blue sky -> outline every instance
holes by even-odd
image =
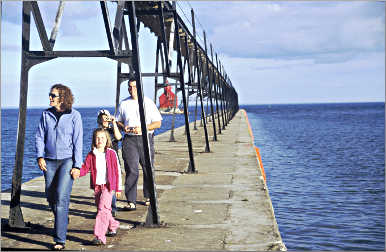
[[[202,39],[203,27],[207,34],[207,41],[212,44],[239,95],[239,104],[309,103],[328,102],[360,102],[385,100],[385,2],[363,1],[330,1],[326,2],[312,1],[299,2],[281,1],[230,1],[226,2],[212,1],[178,1],[178,11],[188,25],[191,7],[195,10],[198,33]],[[110,59],[98,58],[60,58],[34,66],[30,71],[28,99],[28,107],[48,107],[48,88],[55,83],[63,83],[71,87],[75,96],[75,107],[115,106],[116,62]],[[66,2],[62,20],[54,50],[103,50],[108,48],[99,2],[93,1]],[[21,61],[21,2],[4,1],[2,5],[1,36],[1,107],[17,107],[19,102],[20,69]],[[154,72],[156,44],[155,36],[146,29],[140,28],[140,40],[141,66],[144,72]],[[46,25],[49,37],[59,2],[38,2]],[[144,78],[145,95],[154,98],[154,78]],[[41,50],[38,35],[32,21],[31,50]],[[110,20],[114,20],[115,5],[109,2]],[[127,96],[126,84],[121,86],[121,99]]]

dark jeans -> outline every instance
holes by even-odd
[[[140,163],[143,171],[143,193],[145,198],[150,198],[149,185],[149,181],[150,175],[147,171],[145,167],[145,160],[143,146],[142,136],[131,136],[125,135],[125,136],[122,142],[122,154],[126,173],[125,184],[125,195],[128,202],[136,203],[137,193],[137,186],[139,174],[139,165]],[[153,133],[148,135],[149,140],[149,144],[151,156],[151,168],[154,177],[154,137]]]
[[[44,172],[45,184],[45,189],[47,200],[53,212],[55,217],[54,228],[54,242],[66,243],[66,238],[68,222],[68,213],[70,201],[70,195],[72,190],[73,180],[72,176],[70,174],[73,164],[72,158],[67,158],[69,159],[59,160],[45,159],[47,171]]]

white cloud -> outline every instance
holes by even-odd
[[[234,58],[226,56],[222,56],[223,62],[235,88],[239,94],[239,104],[271,103],[292,103],[315,102],[326,102],[333,101],[337,102],[356,101],[383,101],[385,92],[384,65],[384,54],[374,53],[369,54],[363,54],[356,57],[349,61],[336,62],[328,64],[315,64],[314,60],[306,59],[287,60],[281,59],[264,59],[242,58]]]
[[[224,3],[214,2],[195,3],[200,21],[204,27],[211,27],[207,32],[209,40],[223,53],[235,57],[262,57],[266,58],[273,57],[299,57],[310,58],[320,55],[340,52],[345,53],[355,51],[377,51],[384,50],[384,3],[370,2],[336,2],[330,3],[300,2],[279,2],[271,3],[256,1],[248,2],[228,2]],[[216,16],[210,11],[216,7]],[[227,8],[218,8],[222,4]]]

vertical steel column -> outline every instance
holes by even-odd
[[[123,80],[121,78],[122,71],[121,70],[121,64],[122,64],[119,60],[117,63],[117,74],[116,91],[115,108],[115,115],[117,114],[118,108],[120,101],[120,90],[121,84]]]
[[[224,106],[224,110],[225,126],[229,125],[228,124],[228,120],[227,115],[228,110],[227,101],[228,101],[227,98],[227,86],[225,80],[223,76],[225,73],[225,71],[220,61],[220,68],[222,73],[221,77],[222,75],[222,80],[224,88],[223,89]]]
[[[187,38],[189,37],[186,37],[185,42],[185,47],[187,54],[187,58],[188,74],[188,82],[191,86],[193,81],[192,75],[191,68],[190,56],[191,52],[191,50],[190,52],[188,44],[188,40]],[[188,93],[187,106],[189,109],[189,92],[190,94],[189,89],[189,84],[188,86]],[[193,87],[192,85],[192,89],[193,91]]]
[[[225,101],[226,115],[225,120],[226,118],[226,126],[228,125],[229,121],[229,98],[230,100],[229,95],[229,90],[228,83],[226,81],[226,75],[224,67],[222,66],[224,77],[224,84],[226,85],[225,94]]]
[[[199,92],[197,87],[197,89],[195,103],[195,113],[194,126],[194,130],[198,130],[196,125],[197,119],[197,113],[198,107],[197,109],[198,103],[198,98]]]
[[[219,107],[218,103],[217,88],[216,84],[217,80],[216,76],[217,76],[214,65],[213,53],[212,44],[210,44],[211,52],[211,58],[213,66],[212,71],[212,77],[214,88],[215,94],[216,106],[216,110],[218,122],[219,128],[219,134],[221,134],[221,125],[220,120]]]
[[[208,81],[209,95],[211,112],[213,127],[214,136],[213,137],[213,141],[217,141],[217,135],[216,130],[215,117],[212,100],[212,87],[211,82],[212,84],[212,79],[210,78],[209,69],[209,58],[207,52],[206,35],[205,30],[204,33],[204,40],[205,46],[206,62]]]
[[[204,76],[202,59],[203,58],[199,57],[199,61],[200,63],[197,69],[199,69],[201,74],[200,83],[201,88],[199,90],[201,94],[202,98],[202,102],[203,110],[200,111],[204,111],[204,114],[201,115],[200,126],[201,127],[203,127],[203,121],[207,122],[207,112],[205,112],[204,91]]]
[[[228,120],[229,106],[229,101],[228,92],[228,88],[226,84],[225,79],[224,81],[223,79],[225,88],[224,91],[224,102],[225,114],[224,112],[225,118],[225,126],[228,126],[229,118]]]
[[[190,50],[188,41],[186,38],[185,42],[185,46],[188,53],[187,56],[188,60],[187,65],[188,63],[188,89],[187,104],[187,108],[189,108],[190,96],[194,94],[194,89],[193,82],[194,80],[192,68],[192,64],[191,60],[193,56],[192,51]],[[191,91],[190,89],[191,86]]]
[[[193,152],[191,139],[189,126],[188,115],[188,109],[186,105],[185,83],[184,80],[184,71],[182,67],[182,63],[181,46],[179,32],[179,26],[177,16],[177,12],[175,8],[173,9],[173,13],[175,24],[176,30],[175,37],[176,41],[177,57],[177,64],[180,70],[180,87],[182,91],[183,100],[184,106],[185,124],[185,128],[187,137],[189,153],[190,161],[188,171],[188,173],[195,173],[197,172],[195,168]]]
[[[163,52],[164,52],[165,59],[166,65],[166,72],[169,77],[170,74],[170,68],[168,54],[169,54],[167,45],[166,40],[165,26],[163,8],[163,4],[160,0],[158,3],[159,18],[160,22],[161,36],[164,48]]]
[[[193,87],[192,88],[192,94],[194,93],[194,89],[192,83],[193,82],[192,69],[191,69],[192,67],[190,59],[191,55],[191,50],[189,49],[188,42],[188,36],[186,36],[185,43],[185,49],[187,53],[186,61],[188,69],[188,84],[189,82],[188,88],[187,105],[188,111],[189,109],[189,99],[190,93],[189,86]],[[197,130],[196,125],[196,121],[195,119],[194,124],[195,130]]]
[[[150,153],[148,134],[145,118],[144,102],[143,85],[142,81],[138,43],[135,7],[134,1],[129,1],[131,2],[126,2],[127,10],[128,8],[131,37],[133,56],[132,62],[136,79],[138,95],[139,110],[141,123],[142,136],[143,142],[145,161],[145,167],[149,175],[150,173],[149,180],[150,178],[149,184],[150,188],[148,188],[150,192],[150,204],[147,216],[145,226],[158,225],[160,224],[158,213],[157,199],[156,194],[156,190],[154,180],[154,175],[152,169],[152,165]]]
[[[175,142],[174,132],[175,124],[175,116],[176,118],[175,111],[175,107],[177,95],[177,81],[175,81],[175,93],[173,106],[174,108],[173,107],[172,121],[170,135],[169,142]],[[178,65],[176,65],[176,72],[178,72]]]
[[[157,93],[158,89],[158,74],[159,58],[161,43],[159,38],[157,38],[156,58],[155,67],[154,85],[154,103],[156,104]]]
[[[225,130],[224,110],[223,103],[224,98],[223,93],[223,85],[224,87],[222,80],[221,71],[218,60],[217,53],[216,54],[216,63],[218,71],[219,85],[220,102],[221,110],[222,123],[223,127],[222,129]]]
[[[115,109],[114,115],[118,114],[117,113],[120,100],[120,90],[121,84],[123,81],[122,76],[121,78],[122,72],[122,63],[121,61],[117,61],[117,77],[116,90]],[[109,49],[116,51],[115,50],[121,51],[122,47],[122,41],[123,43],[122,37],[117,40],[115,40],[119,43],[116,45],[116,49],[112,48]],[[121,31],[120,34],[122,34]]]
[[[194,13],[192,8],[191,12],[192,18],[193,33],[194,39],[194,43],[195,55],[197,66],[198,88],[200,92],[199,95],[200,95],[201,107],[201,112],[202,116],[201,117],[203,118],[205,137],[206,145],[205,152],[210,152],[210,150],[208,136],[205,117],[204,111],[204,107],[202,93],[201,81],[200,70],[198,64],[198,53],[196,35],[195,22],[194,17]]]
[[[20,89],[19,106],[18,125],[17,144],[15,158],[15,166],[13,172],[12,182],[11,197],[9,216],[9,226],[12,228],[26,228],[26,227],[20,205],[21,188],[23,164],[24,150],[25,136],[27,105],[28,81],[28,73],[31,66],[28,66],[26,53],[29,51],[30,39],[31,4],[27,2],[23,2],[22,29],[22,53],[21,72]]]
[[[228,119],[229,115],[229,101],[228,88],[227,85],[225,89],[224,89],[225,105],[225,126],[228,126],[229,118]],[[226,86],[226,83],[224,79],[224,83]]]

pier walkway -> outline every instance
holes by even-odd
[[[225,250],[250,251],[285,250],[277,225],[270,198],[257,162],[256,154],[244,110],[240,110],[218,137],[218,142],[210,141],[211,153],[205,153],[205,139],[203,127],[198,126],[198,130],[191,129],[192,142],[197,173],[187,174],[189,159],[184,126],[174,130],[176,142],[169,142],[170,130],[155,137],[155,176],[160,220],[162,222],[160,227],[148,228],[141,225],[145,221],[147,209],[143,202],[142,189],[142,171],[139,178],[137,210],[132,212],[120,210],[116,218],[122,224],[116,237],[107,237],[107,245],[99,247],[91,245],[96,209],[92,190],[89,187],[89,176],[82,177],[74,182],[71,198],[69,223],[66,250],[83,250],[178,251],[185,250],[194,251]],[[44,193],[44,180],[42,176],[22,184],[21,205],[25,222],[29,222],[32,228],[28,231],[2,229],[1,250],[48,250],[52,243],[53,216],[48,208]],[[2,193],[2,201],[1,212],[3,221],[9,218],[10,193]],[[209,137],[213,139],[212,123],[207,123]],[[118,202],[118,207],[124,205],[124,195]]]

